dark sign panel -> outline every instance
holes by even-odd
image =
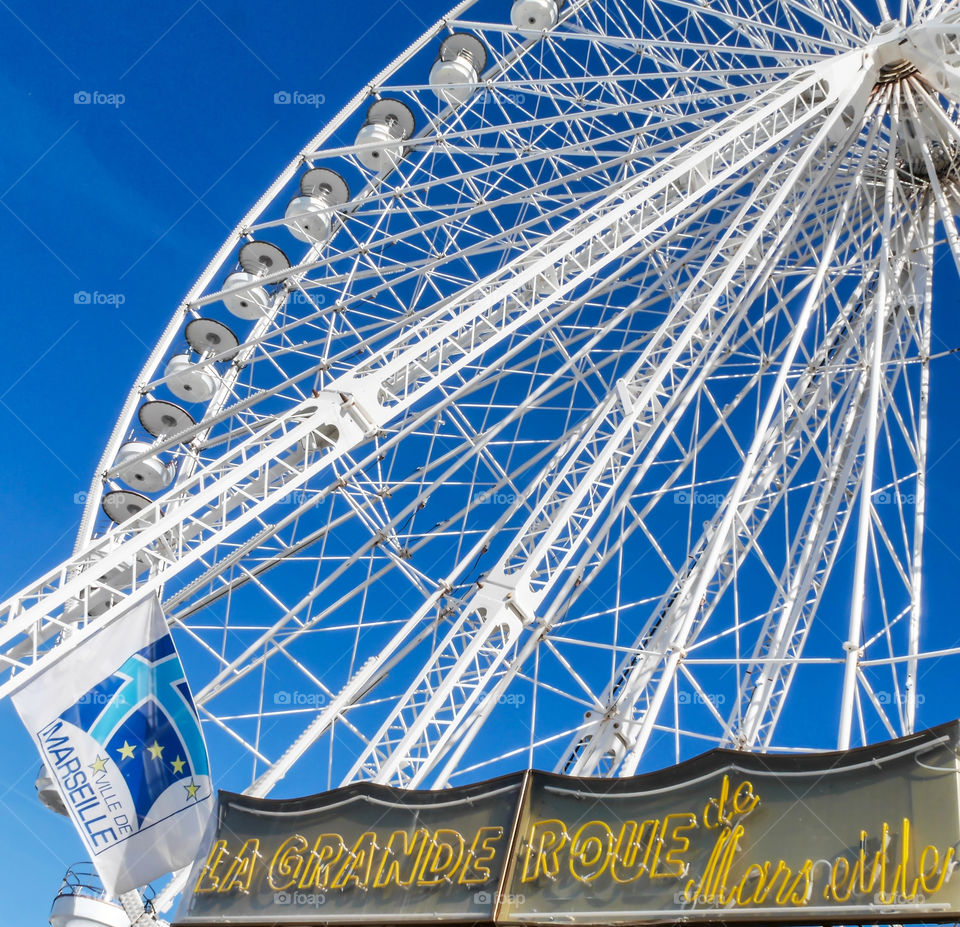
[[[761,921],[818,923],[955,920],[960,913],[960,812],[957,722],[899,740],[846,752],[780,756],[714,751],[670,769],[628,779],[582,779],[532,772],[440,792],[408,792],[363,783],[297,801],[258,800],[222,792],[217,827],[186,891],[177,924],[393,923],[449,921],[507,924],[652,924],[691,920],[726,923]]]
[[[525,775],[521,773],[449,791],[408,791],[362,783],[309,798],[290,801],[273,801],[220,792],[216,831],[184,894],[185,909],[177,924],[239,923],[250,924],[389,921],[491,921],[514,831]]]

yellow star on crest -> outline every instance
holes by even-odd
[[[185,765],[185,761],[178,755],[176,759],[171,764],[172,767],[175,773],[178,774],[182,773],[183,769]]]
[[[191,784],[185,786],[188,796],[188,801],[192,799],[196,800],[196,795],[200,787],[191,780]]]
[[[106,763],[109,758],[101,758],[98,753],[93,764],[88,764],[90,769],[95,773],[104,772],[106,771]]]
[[[124,744],[118,751],[122,760],[134,758],[135,746],[130,745],[125,739]]]
[[[163,749],[163,747],[159,746],[155,739],[155,743],[147,748],[149,751],[153,759],[157,759],[161,757]]]

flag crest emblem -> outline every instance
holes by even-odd
[[[68,812],[106,887],[113,894],[121,894],[193,862],[214,803],[207,752],[197,711],[183,667],[156,597],[137,605],[68,652],[12,696],[15,707],[33,737]]]
[[[105,759],[113,762],[129,789],[140,827],[147,820],[155,803],[173,784],[183,781],[186,802],[197,800],[197,793],[190,795],[188,784],[198,777],[209,775],[206,752],[197,713],[180,660],[169,635],[164,635],[132,655],[111,675],[86,692],[79,700],[60,715],[61,720],[87,733],[102,749]]]

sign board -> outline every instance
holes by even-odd
[[[372,924],[447,922],[517,925],[580,924],[666,924],[678,921],[824,923],[956,920],[960,913],[960,722],[897,740],[844,752],[768,756],[719,749],[663,771],[625,779],[591,779],[527,772],[441,792],[407,791],[361,783],[302,800],[265,800],[221,792],[215,828],[185,890],[175,925]]]

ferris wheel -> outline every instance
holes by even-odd
[[[2,605],[0,696],[139,602],[158,594],[189,673],[220,784],[257,795],[327,788],[359,779],[433,789],[530,766],[581,775],[627,776],[721,746],[764,751],[837,748],[898,736],[917,727],[925,659],[955,657],[956,647],[922,611],[934,260],[958,267],[960,10],[936,0],[865,12],[850,0],[466,0],[372,80],[294,159],[243,218],[177,309],[124,404],[91,486],[74,556]]]

